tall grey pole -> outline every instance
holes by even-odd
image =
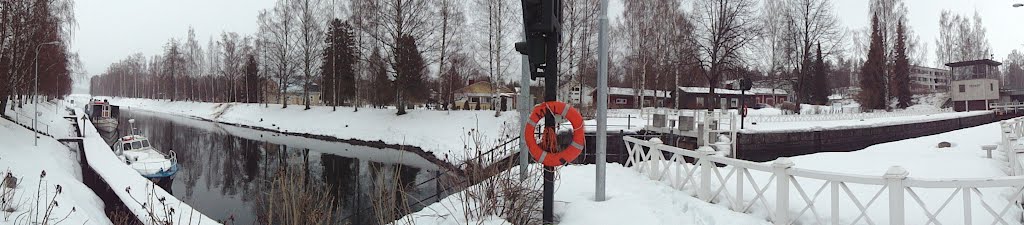
[[[608,13],[607,9],[608,5],[608,0],[602,0],[600,7],[601,9],[599,19],[599,44],[598,48],[599,54],[599,61],[597,83],[597,123],[596,152],[596,168],[595,201],[605,201],[606,169],[607,139],[607,122],[608,86],[607,82],[608,70]]]
[[[38,146],[38,139],[39,139],[37,126],[38,120],[38,113],[39,115],[38,108],[39,103],[38,100],[38,91],[37,93],[38,87],[38,62],[39,48],[45,44],[41,44],[37,46],[36,51],[34,62],[35,66],[35,71],[34,86],[32,100],[33,98],[34,109],[33,128],[34,142],[34,146]]]
[[[60,43],[56,41],[44,43],[37,45],[35,58],[34,62],[35,66],[35,77],[33,93],[34,115],[33,123],[34,139],[34,146],[38,146],[38,127],[37,129],[39,111],[38,110],[38,104],[39,106],[38,97],[38,66],[39,68],[38,62],[39,48],[44,45]]]
[[[527,55],[521,55],[522,65],[522,72],[520,81],[519,102],[518,106],[519,106],[520,123],[521,130],[520,134],[524,134],[526,131],[525,125],[531,111],[531,107],[533,102],[530,93],[531,82],[530,75],[530,70]],[[527,178],[529,158],[528,160],[529,152],[526,143],[526,138],[533,138],[533,136],[522,136],[519,141],[520,181],[524,180]],[[524,43],[526,39],[526,34],[524,29],[523,37]]]

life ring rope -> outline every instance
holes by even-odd
[[[550,101],[536,105],[526,122],[523,136],[533,158],[546,166],[555,167],[564,165],[565,163],[573,161],[585,149],[584,125],[582,117],[578,110],[565,103],[556,101]],[[565,149],[555,151],[550,148],[556,148],[557,136],[554,129],[544,129],[541,134],[541,143],[548,146],[543,147],[538,144],[535,131],[538,127],[541,119],[549,113],[561,117],[570,122],[573,135],[572,143]],[[553,126],[560,127],[561,123]]]

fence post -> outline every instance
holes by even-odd
[[[904,196],[904,186],[903,181],[909,174],[909,172],[900,166],[891,166],[884,176],[887,184],[889,195],[889,209],[890,225],[902,225],[905,223]]]
[[[711,182],[715,167],[714,162],[709,161],[709,157],[715,154],[714,149],[709,146],[702,146],[696,149],[700,156],[698,163],[701,169],[700,172],[701,179],[700,180],[700,185],[698,191],[698,197],[702,200],[707,202],[711,202]]]
[[[790,176],[788,173],[788,169],[795,165],[788,157],[780,157],[772,163],[773,170],[776,180],[777,187],[776,188],[776,204],[774,224],[779,225],[788,224],[790,223],[789,214],[789,193],[790,195],[789,187]]]
[[[1021,167],[1018,160],[1018,153],[1019,151],[1017,145],[1019,138],[1012,135],[1009,139],[1008,147],[1006,152],[1009,165],[1010,169],[1009,175],[1014,176],[1020,175],[1019,171]]]

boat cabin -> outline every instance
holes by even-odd
[[[112,146],[116,154],[119,155],[123,154],[124,151],[137,151],[152,148],[149,140],[144,137],[137,135],[129,135],[121,138]]]

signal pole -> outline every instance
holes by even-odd
[[[561,40],[562,0],[521,0],[523,7],[524,28],[526,32],[526,42],[516,43],[516,50],[527,57],[529,64],[528,68],[532,78],[544,77],[544,102],[557,102],[558,74],[558,54],[557,47]],[[543,191],[542,218],[545,225],[554,223],[553,204],[554,178],[555,180],[554,166],[545,166],[543,173]],[[551,154],[557,151],[557,140],[547,140],[547,138],[557,139],[557,135],[553,134],[558,125],[555,120],[554,113],[549,110],[545,110],[544,121],[544,150]],[[523,138],[535,138],[524,133]],[[543,161],[543,156],[541,156],[539,161]],[[526,113],[520,116],[528,116]]]

